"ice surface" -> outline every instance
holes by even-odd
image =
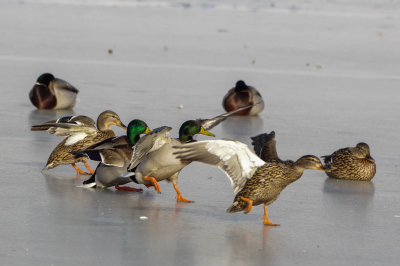
[[[0,2],[0,74],[2,129],[0,133],[2,183],[0,229],[0,265],[331,265],[397,265],[399,260],[400,203],[399,158],[400,34],[399,1],[218,1],[4,1]],[[248,215],[224,213],[234,198],[229,181],[219,169],[195,163],[185,168],[180,175],[179,187],[184,197],[197,202],[193,204],[176,203],[172,184],[160,182],[162,195],[144,187],[144,193],[78,188],[87,177],[76,176],[72,166],[63,166],[41,173],[50,152],[61,139],[42,132],[29,132],[30,126],[63,116],[83,114],[96,119],[100,112],[110,109],[118,113],[125,124],[134,118],[144,119],[152,129],[163,125],[172,126],[171,136],[177,136],[180,124],[187,119],[210,118],[222,113],[221,101],[225,93],[240,78],[262,92],[267,107],[259,117],[232,117],[211,131],[219,138],[231,138],[250,144],[250,136],[275,130],[280,158],[294,160],[305,154],[321,156],[362,141],[369,143],[378,171],[372,182],[330,180],[320,171],[307,171],[301,179],[289,186],[269,209],[269,218],[281,227],[262,227],[263,207],[257,206]],[[28,93],[38,76],[46,71],[68,81],[80,90],[79,101],[73,110],[42,111],[34,109],[28,98]],[[125,134],[121,128],[115,128],[116,134]]]

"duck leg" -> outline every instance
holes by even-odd
[[[87,162],[84,163],[84,164],[87,169],[89,170],[90,174],[94,174],[94,170],[89,166]]]
[[[248,203],[248,205],[246,211],[244,212],[245,214],[249,213],[252,209],[252,200],[249,199],[241,196],[239,197],[244,201]]]
[[[265,204],[264,207],[264,215],[262,219],[263,219],[263,223],[264,225],[279,226],[279,224],[275,224],[271,222],[268,218],[268,214],[267,211],[268,205]]]
[[[79,167],[77,167],[74,163],[72,164],[71,164],[74,168],[76,170],[77,174],[85,174],[86,175],[91,173],[87,173],[80,170]]]
[[[173,184],[174,189],[175,189],[177,194],[176,198],[177,202],[181,202],[194,203],[194,201],[187,200],[187,199],[182,196],[176,184]]]
[[[145,176],[141,177],[145,180],[149,181],[154,185],[155,189],[158,193],[162,193],[161,192],[159,185],[157,181],[154,177],[150,177]]]
[[[144,190],[142,189],[138,189],[130,187],[122,187],[118,185],[115,185],[115,188],[118,190],[130,191],[137,192],[141,192]]]

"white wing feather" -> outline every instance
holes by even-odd
[[[71,134],[70,132],[70,136],[67,139],[65,143],[66,146],[72,145],[83,139],[88,136],[88,134],[83,132],[77,132],[79,133]]]
[[[231,181],[231,183],[234,193],[239,192],[244,186],[248,179],[252,178],[257,168],[265,164],[265,162],[258,157],[247,145],[237,141],[227,140],[210,140],[206,141],[200,141],[174,146],[174,148],[181,149],[173,154],[176,154],[178,159],[190,161],[198,161],[217,166],[226,174]]]

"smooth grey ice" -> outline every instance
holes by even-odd
[[[266,1],[157,1],[12,1],[1,0],[0,5],[0,72],[1,144],[0,265],[7,265],[329,265],[398,265],[400,241],[399,117],[400,81],[400,6],[392,1]],[[78,187],[89,176],[77,176],[72,166],[63,166],[41,173],[48,156],[61,138],[41,132],[29,132],[30,126],[66,115],[83,114],[96,119],[99,113],[107,109],[117,112],[125,124],[136,118],[144,120],[150,127],[172,126],[171,137],[177,137],[179,126],[188,119],[211,118],[224,112],[220,102],[225,94],[240,79],[259,90],[265,101],[265,110],[257,117],[232,117],[212,130],[217,138],[229,138],[251,144],[250,136],[275,130],[280,158],[294,160],[306,154],[321,156],[362,141],[368,143],[377,165],[377,173],[372,182],[330,180],[320,171],[305,171],[302,178],[285,189],[279,199],[269,207],[269,218],[281,227],[262,226],[263,207],[258,205],[248,214],[225,214],[234,197],[228,178],[219,169],[193,162],[179,175],[179,190],[195,204],[176,203],[172,184],[160,182],[162,195],[144,187],[144,193],[123,192],[112,189],[86,189]],[[69,82],[80,90],[78,102],[73,110],[55,111],[36,110],[29,101],[28,94],[38,76],[46,71]],[[114,128],[118,135],[126,134],[121,128]],[[197,139],[211,139],[200,135]]]

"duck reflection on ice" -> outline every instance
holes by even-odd
[[[374,183],[370,181],[343,180],[328,178],[324,181],[323,193],[324,191],[323,200],[327,210],[325,217],[329,222],[329,223],[340,224],[347,227],[359,230],[366,226],[367,222],[365,221],[370,221],[374,213],[374,208],[373,199],[375,191]]]
[[[337,179],[327,178],[324,184],[324,189],[323,189],[325,193],[343,195],[352,195],[359,196],[365,198],[373,197],[375,192],[375,188],[373,182],[371,181],[346,180],[341,180]]]

